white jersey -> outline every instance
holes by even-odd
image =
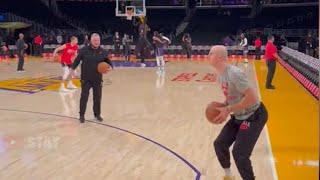
[[[248,38],[245,38],[241,40],[240,45],[242,47],[247,47],[248,44],[247,39]]]

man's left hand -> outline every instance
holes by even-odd
[[[229,115],[230,111],[229,113],[228,110],[226,106],[224,107],[217,107],[216,109],[221,112],[219,114],[214,120],[217,124],[220,124],[226,120],[228,115]]]

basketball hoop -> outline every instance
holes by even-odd
[[[146,6],[145,1],[147,0],[113,0],[116,1],[115,15],[118,17],[126,18],[128,20],[134,20],[137,19],[133,17],[147,16],[146,15]]]

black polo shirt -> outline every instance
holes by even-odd
[[[75,70],[81,61],[81,80],[90,81],[102,81],[102,74],[98,72],[97,67],[100,62],[104,62],[108,63],[111,67],[113,67],[111,62],[108,57],[108,52],[100,47],[96,49],[95,49],[90,46],[86,46],[79,50],[78,56],[76,58],[71,68]]]

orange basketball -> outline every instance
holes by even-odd
[[[100,62],[98,65],[97,69],[99,73],[103,74],[108,72],[110,69],[110,65],[108,63],[104,62]]]
[[[207,120],[212,123],[215,124],[217,123],[213,120],[219,115],[220,112],[215,108],[219,107],[223,107],[224,105],[224,104],[217,102],[211,102],[207,107],[205,112]]]
[[[56,62],[60,62],[61,60],[60,56],[58,55],[57,55],[53,57],[53,61]],[[49,58],[50,58],[50,57],[49,56]]]

